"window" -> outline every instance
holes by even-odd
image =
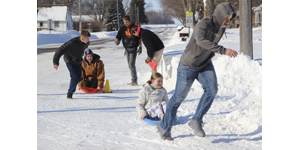
[[[53,22],[55,23],[55,27],[59,27],[59,21],[58,21]]]
[[[44,26],[43,25],[43,22],[40,22],[40,27]]]

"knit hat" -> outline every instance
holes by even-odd
[[[91,54],[93,56],[94,56],[93,52],[91,52],[93,51],[88,48],[86,48],[85,52],[85,56],[88,56],[86,55]]]

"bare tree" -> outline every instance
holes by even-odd
[[[126,16],[127,15],[129,14],[130,6],[130,1],[132,0],[123,0],[123,5],[125,12]]]
[[[146,14],[148,18],[149,22],[149,24],[174,24],[174,22],[171,15],[163,11],[158,11],[150,10],[152,11],[147,11]]]
[[[199,17],[194,19],[196,20],[195,21],[199,20],[210,15],[212,15],[217,4],[224,2],[230,2],[235,10],[237,11],[239,6],[239,0],[159,0],[160,3],[163,8],[164,11],[170,13],[173,17],[177,19],[184,25],[185,25],[185,14],[187,11],[192,12],[195,14],[196,12],[199,13]],[[260,5],[262,2],[262,0],[252,0],[252,7],[256,7]],[[205,9],[204,7],[204,3],[206,4]]]
[[[146,2],[145,9],[146,12],[152,8],[153,6],[151,2],[147,3]]]
[[[179,20],[183,25],[185,25],[186,11],[193,12],[195,15],[197,11],[198,13],[199,11],[199,17],[194,20],[197,21],[197,19],[202,19],[203,15],[203,10],[204,5],[203,0],[160,0],[160,2],[163,8],[163,10],[169,13],[175,18]],[[199,18],[200,17],[202,18]]]
[[[215,0],[206,0],[206,4],[205,13],[204,12],[205,16],[204,14],[205,17],[212,15],[214,11],[215,7]]]
[[[84,14],[89,16],[94,19],[95,22],[99,21],[99,22],[104,20],[100,17],[105,15],[105,9],[107,5],[107,2],[104,0],[82,0],[82,14]]]

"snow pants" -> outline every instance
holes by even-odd
[[[97,79],[93,79],[90,81],[87,77],[84,82],[84,87],[86,87],[97,88],[98,82],[98,80]]]
[[[149,117],[151,118],[160,117],[165,114],[166,110],[166,102],[159,103],[159,102],[157,103],[146,110],[148,114]]]

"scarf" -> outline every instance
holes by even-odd
[[[140,33],[141,29],[142,28],[138,27],[137,32],[138,37],[140,37]]]
[[[128,27],[127,26],[127,31],[125,31],[126,36],[130,37],[131,36],[130,29],[130,28],[133,24],[133,23],[132,21]]]

